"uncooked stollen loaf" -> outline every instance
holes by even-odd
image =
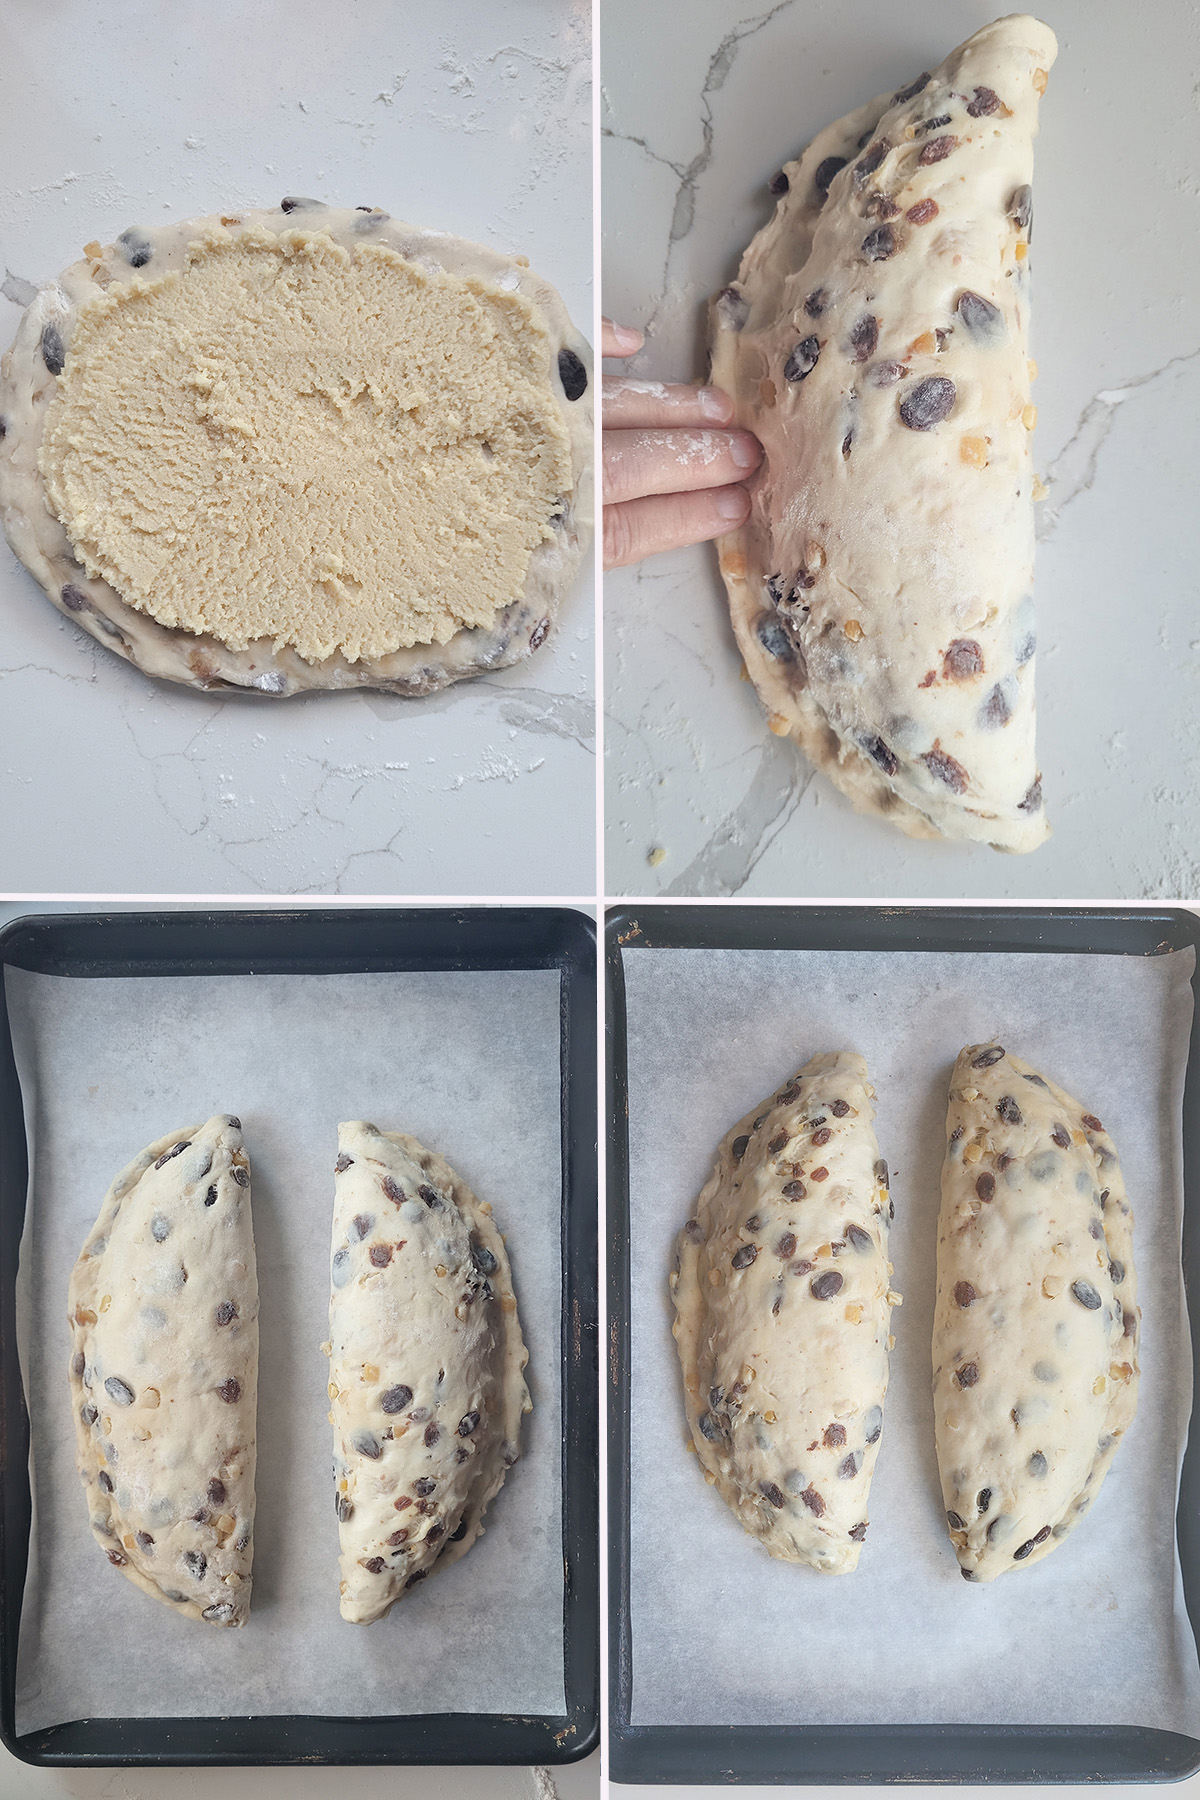
[[[979,1582],[1031,1565],[1053,1551],[1094,1501],[1137,1404],[1139,1326],[1133,1251],[1133,1220],[1115,1147],[1102,1122],[1061,1089],[995,1042],[962,1050],[951,1081],[938,1239],[933,1356],[937,1456],[952,1542],[965,1578]]]
[[[780,1090],[734,1126],[718,1148],[716,1166],[679,1238],[670,1281],[688,1424],[695,1452],[707,1477],[747,1532],[760,1539],[770,1555],[832,1573],[854,1570],[868,1525],[868,1496],[880,1440],[888,1375],[890,1309],[900,1301],[890,1286],[887,1241],[891,1211],[887,1165],[879,1156],[866,1063],[852,1052],[816,1056]]]
[[[330,1320],[330,1416],[334,1429],[334,1484],[341,1550],[341,1615],[352,1623],[371,1624],[416,1583],[464,1555],[483,1530],[482,1516],[519,1454],[520,1419],[532,1407],[523,1373],[527,1361],[505,1244],[486,1202],[481,1203],[443,1159],[410,1137],[355,1121],[340,1125],[335,1181]]]
[[[380,686],[415,693],[518,659],[545,640],[590,530],[591,356],[553,290],[517,258],[402,224],[377,209],[338,209],[290,198],[280,206],[127,231],[42,288],[25,316],[0,378],[0,503],[9,540],[60,609],[149,672],[203,687],[241,686],[280,695],[312,687]]]
[[[776,178],[777,212],[746,250],[737,279],[712,307],[712,380],[736,397],[736,422],[756,432],[765,447],[747,524],[718,545],[738,645],[776,733],[789,734],[860,810],[886,817],[911,836],[978,840],[1008,851],[1031,851],[1048,835],[1034,745],[1033,474],[1028,330],[1032,160],[1038,101],[1057,50],[1053,34],[1033,17],[1015,16],[984,27],[929,74],[830,125]]]
[[[112,1183],[70,1279],[69,1311],[73,1337],[70,1382],[77,1437],[77,1459],[94,1535],[111,1562],[145,1592],[189,1617],[227,1626],[243,1626],[249,1614],[255,1495],[258,1295],[250,1205],[250,1173],[238,1119],[218,1114],[203,1126],[169,1134],[144,1150]]]

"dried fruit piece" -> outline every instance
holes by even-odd
[[[572,349],[564,347],[558,351],[557,364],[560,379],[567,402],[577,402],[588,389],[588,376],[586,367],[581,358]]]
[[[965,793],[969,784],[969,778],[967,772],[957,760],[946,752],[935,742],[933,749],[923,755],[922,759],[931,774],[956,793]]]
[[[886,260],[893,256],[900,244],[893,226],[889,223],[883,223],[866,235],[861,244],[861,253],[867,261],[874,262]]]
[[[838,156],[831,156],[824,159],[815,170],[814,184],[822,200],[827,196],[832,179],[846,166],[846,159]]]
[[[964,290],[959,297],[956,309],[957,315],[971,337],[981,345],[993,346],[1003,341],[1007,336],[1007,327],[1003,313],[999,307],[985,297],[971,290]]]
[[[925,90],[932,78],[930,73],[926,71],[919,75],[914,82],[898,91],[893,97],[892,106],[902,104],[912,99],[918,94]]]
[[[864,740],[863,747],[867,754],[886,774],[893,775],[899,771],[900,763],[889,745],[880,736]]]
[[[814,336],[809,336],[797,343],[786,359],[783,371],[785,379],[791,384],[805,379],[816,366],[820,353],[819,340]]]
[[[986,86],[976,86],[973,97],[968,103],[966,109],[969,117],[976,118],[992,114],[1001,109],[1001,102],[994,90]]]
[[[870,176],[878,170],[887,155],[889,146],[886,140],[878,140],[871,144],[864,154],[854,165],[853,176],[854,188],[861,189],[865,186]]]
[[[1032,225],[1032,189],[1028,184],[1024,184],[1015,190],[1010,200],[1007,211],[1008,215],[1016,224],[1019,229],[1029,233]]]
[[[930,430],[950,416],[956,399],[955,383],[946,376],[931,376],[925,378],[906,392],[899,405],[899,414],[904,424],[910,429],[916,431]]]
[[[966,680],[983,671],[984,665],[982,646],[974,639],[954,639],[943,654],[942,669],[944,677],[949,680]]]
[[[815,1299],[824,1301],[832,1299],[843,1289],[843,1276],[835,1270],[821,1272],[810,1284],[810,1291]]]
[[[926,142],[918,157],[918,162],[922,167],[944,161],[957,147],[958,142],[957,137],[951,134],[946,134]]]
[[[859,318],[851,329],[850,341],[854,354],[853,360],[860,363],[867,362],[874,354],[877,346],[879,332],[878,321],[873,315],[868,313]]]
[[[39,348],[44,365],[50,374],[56,376],[61,375],[65,362],[65,349],[62,334],[58,325],[53,322],[47,322],[40,335]]]

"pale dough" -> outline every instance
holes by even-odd
[[[1032,159],[1038,101],[1057,50],[1053,34],[1037,20],[1017,15],[988,26],[900,93],[882,96],[825,130],[776,178],[777,212],[746,250],[737,279],[712,305],[712,380],[736,397],[737,422],[755,431],[765,447],[748,523],[718,546],[739,648],[777,734],[789,734],[860,810],[885,816],[910,835],[978,840],[1008,851],[1031,851],[1048,835],[1034,745],[1033,472],[1028,334]]]
[[[70,1378],[79,1463],[93,1533],[110,1561],[145,1592],[191,1618],[229,1626],[244,1625],[249,1612],[253,1545],[258,1339],[258,1299],[248,1166],[238,1119],[216,1115],[203,1126],[167,1135],[134,1159],[110,1187],[71,1277],[68,1300],[73,1339]]]
[[[775,1557],[835,1573],[855,1569],[868,1523],[868,1496],[880,1440],[888,1375],[890,1309],[900,1301],[891,1289],[887,1245],[891,1211],[887,1165],[879,1157],[866,1064],[860,1055],[844,1052],[818,1056],[725,1135],[715,1168],[679,1238],[670,1283],[691,1443],[707,1478],[744,1526]]]
[[[1139,1323],[1133,1255],[1133,1217],[1112,1139],[1098,1118],[999,1044],[968,1046],[958,1057],[951,1083],[938,1239],[933,1361],[937,1453],[951,1539],[965,1578],[981,1582],[1032,1564],[1053,1551],[1094,1500],[1137,1404]]]
[[[542,643],[580,560],[590,524],[591,357],[553,290],[517,259],[399,223],[377,209],[336,209],[292,199],[280,207],[128,231],[42,288],[23,321],[0,378],[0,503],[9,540],[61,610],[149,672],[205,687],[240,686],[283,695],[307,687],[381,686],[417,693],[514,660]]]
[[[482,1516],[519,1454],[520,1419],[532,1407],[522,1371],[527,1363],[505,1244],[490,1211],[442,1159],[410,1137],[356,1121],[340,1125],[335,1182],[330,1321],[330,1415],[334,1430],[334,1483],[341,1549],[341,1615],[351,1623],[370,1624],[435,1567],[445,1568],[465,1554],[482,1530]]]

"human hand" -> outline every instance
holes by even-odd
[[[745,522],[751,498],[741,483],[761,462],[762,448],[751,432],[729,428],[734,409],[732,399],[719,389],[643,381],[621,376],[602,377],[604,567],[629,565],[655,553],[715,538]],[[643,333],[605,319],[602,323],[602,355],[618,357],[632,356],[644,343]]]

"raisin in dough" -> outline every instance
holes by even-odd
[[[996,1044],[966,1047],[956,1062],[950,1093],[938,1244],[933,1359],[937,1453],[951,1539],[965,1578],[985,1582],[1052,1552],[1094,1500],[1136,1407],[1138,1322],[1130,1208],[1114,1144],[1100,1121],[1063,1090]]]
[[[189,1617],[231,1627],[245,1624],[250,1608],[256,1433],[258,1299],[248,1163],[238,1119],[218,1115],[202,1126],[163,1137],[134,1159],[112,1184],[71,1277],[68,1300],[74,1341],[70,1377],[77,1436],[77,1465],[85,1488],[92,1531],[110,1561],[145,1592]]]
[[[1007,851],[1032,851],[1048,834],[1034,749],[1033,484],[1028,352],[1030,188],[1037,103],[1057,49],[1052,32],[1031,17],[1008,17],[979,31],[935,72],[831,125],[776,179],[777,212],[745,252],[737,281],[713,303],[712,380],[736,397],[737,422],[756,432],[765,447],[747,523],[718,546],[738,645],[776,733],[789,734],[860,810],[886,817],[911,836],[980,840]]]
[[[482,1531],[482,1516],[519,1454],[520,1419],[532,1407],[522,1371],[527,1363],[505,1243],[490,1213],[443,1159],[411,1137],[354,1122],[340,1125],[333,1224],[330,1393],[334,1431],[334,1474],[341,1549],[341,1617],[366,1625],[383,1616],[409,1587],[464,1555]]]
[[[879,1158],[865,1061],[854,1053],[816,1055],[787,1085],[731,1129],[718,1149],[716,1166],[680,1236],[670,1284],[677,1317],[673,1328],[683,1372],[686,1410],[692,1441],[707,1478],[749,1533],[761,1540],[771,1556],[836,1573],[855,1569],[868,1522],[868,1497],[881,1431],[888,1372],[890,1308],[900,1300],[890,1289],[887,1242],[890,1213],[887,1164]]]
[[[522,659],[545,640],[591,534],[591,355],[553,289],[516,257],[401,223],[376,208],[340,209],[289,198],[280,207],[129,230],[40,288],[0,369],[0,510],[10,544],[62,612],[147,673],[206,689],[239,688],[283,696],[311,688],[375,687],[415,695]]]

